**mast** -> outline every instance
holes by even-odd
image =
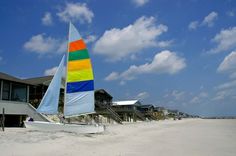
[[[65,77],[63,78],[65,78],[64,91],[64,106],[65,108],[66,101],[66,97],[67,83],[67,78],[68,64],[67,66],[68,62],[68,57],[69,47],[69,43],[68,41],[67,45],[67,50],[65,56],[66,56],[66,60],[65,71],[66,69],[65,73]],[[69,41],[70,35],[70,28],[72,23],[70,21],[69,23],[69,27],[68,40]],[[64,115],[64,110],[63,113]]]

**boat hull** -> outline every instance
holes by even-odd
[[[44,131],[50,131],[54,132],[61,131],[77,133],[82,134],[96,133],[100,133],[104,132],[105,128],[104,125],[100,125],[96,124],[90,125],[84,124],[86,125],[80,124],[70,124],[56,123],[52,122],[34,121],[24,121],[25,127],[31,130]]]

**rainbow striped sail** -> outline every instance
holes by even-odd
[[[67,64],[66,83],[64,107],[64,113],[65,117],[76,116],[83,114],[86,114],[94,112],[94,79],[92,66],[88,51],[84,42],[79,33],[76,29],[73,24],[70,23],[69,34],[69,38]]]

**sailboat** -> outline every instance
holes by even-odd
[[[65,72],[65,79],[64,104],[64,114],[65,118],[68,118],[87,114],[91,114],[95,112],[94,109],[95,104],[94,95],[94,79],[91,61],[89,55],[86,45],[74,25],[70,22],[69,33],[69,39],[66,66],[66,72],[63,70],[65,62],[65,55],[62,59],[52,80],[39,106],[36,110],[39,113],[47,115],[53,115],[58,114],[58,109],[60,90],[62,78]],[[99,133],[104,131],[104,126],[99,124],[68,124],[52,122],[32,121],[24,121],[25,127],[33,130],[46,131],[64,131],[80,133]]]

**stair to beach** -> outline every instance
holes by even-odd
[[[109,104],[104,104],[100,102],[96,102],[96,106],[100,107],[99,108],[99,110],[95,110],[99,113],[105,114],[110,116],[108,117],[110,117],[117,122],[117,123],[122,124],[122,120],[118,114],[113,110]]]
[[[149,119],[153,120],[157,120],[157,119],[151,112],[147,112],[146,115]]]
[[[144,115],[139,111],[138,110],[134,110],[134,114],[140,119],[143,121],[147,120],[146,119]]]

